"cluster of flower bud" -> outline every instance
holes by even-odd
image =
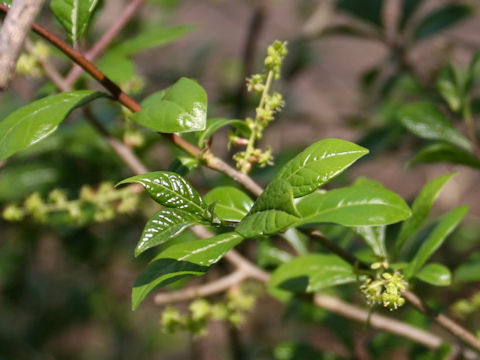
[[[212,303],[205,299],[201,298],[194,300],[188,307],[188,313],[183,313],[178,309],[172,306],[168,306],[163,312],[161,318],[161,324],[164,331],[168,333],[173,333],[179,331],[187,331],[197,336],[206,336],[208,322],[213,320],[220,321],[224,321],[234,326],[239,326],[245,321],[245,314],[253,308],[256,300],[256,295],[242,287],[238,287],[229,291],[225,296],[224,300],[220,302]]]
[[[50,192],[45,200],[36,192],[27,197],[22,206],[11,204],[4,209],[2,215],[5,220],[10,221],[21,221],[27,216],[32,216],[37,222],[47,222],[50,216],[54,216],[60,213],[66,213],[68,216],[61,218],[66,222],[72,222],[76,224],[92,221],[103,222],[114,218],[116,214],[130,213],[136,210],[138,201],[137,197],[128,187],[117,191],[112,183],[104,182],[95,190],[87,185],[81,187],[79,198],[75,200],[68,200],[67,193],[59,189],[55,189]]]
[[[267,52],[268,56],[265,59],[264,63],[267,71],[272,71],[275,79],[279,79],[281,75],[281,68],[284,58],[288,54],[287,43],[276,40],[273,44],[269,46]]]
[[[43,73],[42,69],[38,61],[47,60],[50,55],[50,50],[48,46],[44,43],[38,40],[33,46],[30,53],[22,53],[19,57],[16,67],[16,72],[21,75],[29,76],[34,77],[41,77]]]
[[[378,270],[375,278],[367,277],[365,278],[360,286],[360,290],[364,295],[368,304],[373,305],[379,304],[391,310],[395,310],[404,305],[405,300],[402,296],[401,292],[406,289],[408,284],[405,280],[403,275],[400,272],[396,271],[392,273],[384,271],[384,266],[379,265],[379,263],[372,264],[372,269]]]

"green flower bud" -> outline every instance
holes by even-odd
[[[163,311],[160,322],[165,332],[172,333],[179,329],[183,328],[185,324],[185,318],[176,308],[172,307],[168,307]]]
[[[203,299],[197,299],[190,304],[189,309],[192,315],[191,315],[194,320],[205,320],[209,315],[211,310],[211,306],[209,302],[207,300]]]
[[[3,210],[2,215],[5,220],[10,221],[20,221],[24,218],[25,214],[24,210],[17,206],[18,205],[10,204]]]

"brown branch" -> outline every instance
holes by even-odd
[[[116,100],[134,112],[141,110],[141,106],[132,98],[121,90],[118,86],[109,79],[88,60],[61,40],[39,25],[33,24],[33,30],[57,47],[79,65],[108,90]],[[425,304],[422,300],[412,293],[406,292],[405,298],[418,310],[426,315],[431,317],[435,322],[473,348],[480,352],[480,340],[468,331],[443,314],[437,314]],[[200,156],[201,150],[175,134],[162,134],[169,138],[173,143],[191,155]],[[238,182],[244,181],[244,175],[225,164],[228,168],[229,173],[226,174],[231,176],[235,175]],[[353,260],[350,255],[346,256],[344,252],[336,253],[353,265],[362,264],[357,259]],[[259,193],[261,188],[251,180],[255,185],[250,191]],[[8,12],[8,7],[0,3],[0,11]],[[219,169],[224,166],[222,161],[219,161],[214,169]],[[209,163],[216,159],[211,155]],[[249,183],[240,183],[248,188]],[[335,247],[331,247],[330,250],[334,251]],[[226,258],[232,260],[230,255]],[[234,257],[237,252],[233,251]],[[322,241],[326,242],[325,237]]]
[[[6,89],[15,73],[16,64],[26,37],[33,23],[45,0],[15,0],[12,5],[6,17],[0,32],[0,89]]]
[[[131,0],[129,4],[124,8],[122,12],[103,35],[90,50],[86,52],[85,56],[88,60],[93,61],[97,59],[102,54],[121,31],[142,6],[146,0]],[[82,73],[82,68],[75,63],[74,65],[65,78],[65,82],[71,87]]]

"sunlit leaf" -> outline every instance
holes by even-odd
[[[24,149],[40,141],[55,131],[60,123],[75,109],[104,95],[98,92],[89,90],[80,90],[76,91],[66,92],[40,99],[18,109],[0,122],[0,161],[19,151]]]
[[[422,281],[436,286],[447,286],[451,284],[452,278],[451,273],[449,269],[443,265],[435,263],[431,263],[423,267],[415,276]]]
[[[222,220],[231,221],[239,221],[248,214],[253,204],[253,201],[250,197],[240,190],[236,188],[228,186],[223,187],[217,187],[209,192],[204,197],[204,201],[209,205],[215,202],[215,212]]]
[[[218,262],[226,253],[242,241],[243,238],[238,234],[233,232],[223,234],[207,239],[202,239],[176,244],[169,247],[157,255],[138,278],[136,281],[132,291],[132,309],[135,310],[145,298],[149,294],[153,291],[169,284],[186,276],[193,275],[202,275],[214,264]]]

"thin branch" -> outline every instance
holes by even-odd
[[[144,4],[145,0],[131,0],[129,4],[124,8],[121,14],[117,17],[113,23],[103,35],[90,50],[86,52],[85,56],[88,60],[93,61],[97,59],[107,48],[125,26]],[[82,68],[75,63],[74,65],[65,78],[65,82],[69,85],[72,86],[82,73]]]
[[[163,305],[191,300],[200,297],[205,297],[224,292],[233,287],[243,282],[248,278],[248,274],[240,270],[236,270],[236,271],[219,279],[200,286],[192,286],[178,291],[170,292],[162,292],[157,294],[154,298],[155,305]]]
[[[26,37],[31,27],[45,0],[16,0],[13,3],[6,17],[0,33],[0,89],[6,89],[15,73],[16,64],[24,43]]]

